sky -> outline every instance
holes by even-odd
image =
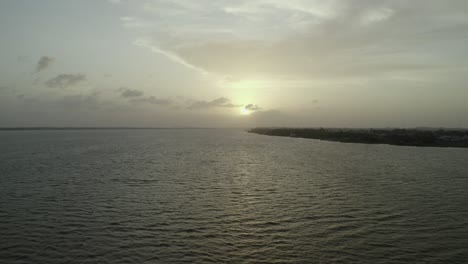
[[[322,127],[468,127],[468,1],[464,0],[240,0],[40,0],[1,0],[0,8],[0,127],[59,126],[86,126],[115,127],[119,126],[156,127],[246,127],[269,126]]]

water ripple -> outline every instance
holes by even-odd
[[[464,149],[442,149],[335,143],[303,139],[266,137],[235,130],[157,130],[139,131],[113,130],[97,131],[42,131],[0,132],[0,156],[0,263],[464,263],[468,257],[468,162],[468,151]]]

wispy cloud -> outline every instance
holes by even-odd
[[[225,97],[221,97],[210,101],[201,100],[195,101],[190,102],[189,106],[187,107],[190,109],[196,109],[217,108],[232,108],[239,107],[242,105],[237,105],[232,103],[231,100]]]
[[[122,94],[125,93],[133,95],[131,96],[122,96],[129,99],[129,102],[140,105],[152,105],[160,107],[168,107],[173,109],[194,111],[197,110],[205,110],[216,111],[216,109],[229,108],[239,108],[244,106],[242,105],[233,103],[229,98],[225,97],[221,97],[211,100],[199,100],[191,99],[181,96],[167,98],[163,98],[154,96],[149,96],[143,97],[143,93],[138,90],[122,90]],[[251,104],[244,107],[252,111],[257,111],[262,109],[256,105]]]
[[[169,106],[173,104],[173,101],[170,99],[158,98],[154,96],[148,96],[150,97],[132,99],[131,102],[139,104],[146,104],[162,106]]]
[[[161,48],[156,45],[152,44],[148,39],[144,39],[142,38],[134,41],[133,44],[139,47],[145,48],[154,53],[162,54],[170,59],[175,62],[185,66],[188,68],[192,69],[199,72],[206,75],[207,71],[206,70],[202,68],[192,64],[188,63],[185,59],[181,57],[177,54],[170,50]]]
[[[36,73],[38,73],[47,69],[55,62],[55,58],[54,57],[46,56],[42,56],[37,63],[36,68]]]
[[[100,108],[103,104],[99,99],[98,95],[96,94],[90,94],[88,95],[68,95],[64,96],[59,100],[56,102],[64,105],[64,106],[76,109],[95,109]]]
[[[139,90],[134,89],[130,89],[122,88],[118,90],[121,91],[121,96],[125,98],[127,98],[140,97],[144,95],[144,92]]]
[[[127,24],[131,22],[132,29],[138,31],[142,37],[135,44],[167,56],[176,62],[204,72],[244,79],[259,77],[308,80],[320,78],[336,79],[365,78],[369,76],[393,76],[402,72],[411,73],[436,70],[452,70],[460,65],[449,59],[454,57],[468,59],[467,53],[459,46],[467,40],[460,30],[466,33],[468,26],[468,1],[455,0],[447,4],[440,1],[385,1],[381,0],[352,2],[343,0],[294,0],[288,1],[276,0],[222,1],[195,3],[189,0],[171,1],[149,1],[140,5],[141,14],[132,14],[132,20],[122,22]]]
[[[82,82],[86,81],[86,75],[82,74],[60,74],[55,77],[46,81],[45,85],[51,88],[67,88],[75,85]]]
[[[263,109],[261,108],[257,105],[251,104],[249,104],[244,107],[246,110],[253,111],[258,111]]]

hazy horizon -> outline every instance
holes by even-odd
[[[153,127],[147,126],[148,127],[142,126],[20,126],[16,127],[12,126],[13,127],[0,127],[0,130],[97,130],[101,129],[106,130],[120,129],[139,130],[157,130],[159,129],[163,130],[172,129],[219,129],[244,129],[248,130],[254,128],[266,128],[279,129],[283,128],[300,129],[335,129],[366,130],[370,129],[383,130],[404,129],[405,130],[440,130],[438,129],[447,130],[468,130],[468,128],[460,127],[337,127],[327,127],[319,126],[315,127],[311,126],[260,126],[252,127],[244,126],[246,127],[234,126],[230,127],[212,126],[199,127],[195,126],[151,126]]]
[[[0,4],[0,206],[0,263],[293,263],[464,263],[468,258],[468,161],[468,0],[40,0],[2,0]]]
[[[0,33],[2,37],[0,53],[0,127],[182,127],[213,128],[284,127],[403,128],[428,127],[467,128],[468,99],[468,54],[465,47],[468,42],[468,2],[463,0],[441,1],[400,1],[290,0],[214,1],[164,0],[132,1],[123,0],[47,1],[18,0],[0,2]]]

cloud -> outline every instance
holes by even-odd
[[[361,19],[360,20],[361,24],[367,26],[367,25],[371,25],[374,23],[382,22],[386,20],[391,18],[395,11],[391,9],[387,8],[380,8],[378,9],[370,10],[361,15]]]
[[[82,74],[59,74],[59,75],[45,82],[45,85],[51,88],[67,88],[75,85],[81,82],[83,82],[87,80],[86,75]]]
[[[261,108],[257,105],[251,104],[249,104],[244,107],[246,110],[253,111],[258,111],[263,109]]]
[[[173,104],[173,101],[169,99],[165,99],[157,98],[154,96],[149,96],[149,97],[133,99],[132,102],[134,103],[143,104],[147,104],[164,106],[168,106]]]
[[[99,99],[97,94],[92,94],[88,95],[69,95],[62,97],[59,101],[58,99],[57,103],[73,109],[96,109],[101,107],[102,103]]]
[[[221,97],[210,101],[201,100],[197,101],[193,101],[189,104],[188,108],[191,109],[197,109],[216,108],[233,108],[242,106],[231,103],[230,99],[229,99],[225,97]]]
[[[139,90],[133,89],[135,90],[129,89],[127,89],[123,88],[122,91],[121,96],[125,98],[138,97],[139,97],[143,96],[144,92]]]
[[[312,80],[319,78],[363,78],[385,76],[393,76],[402,72],[409,73],[438,70],[447,71],[465,67],[468,56],[461,45],[468,40],[466,36],[468,25],[468,1],[454,0],[448,5],[440,1],[417,0],[403,1],[364,0],[353,2],[342,0],[290,0],[219,1],[196,4],[188,0],[179,0],[174,2],[161,1],[147,2],[140,7],[145,13],[132,17],[133,29],[145,36],[136,44],[160,53],[183,65],[205,72],[242,79],[262,77],[269,78]]]
[[[174,109],[184,109],[188,110],[203,109],[226,108],[233,108],[242,107],[242,105],[232,103],[230,99],[225,97],[220,97],[213,100],[197,100],[189,99],[185,97],[181,96],[170,98],[160,98],[153,96],[141,97],[142,94],[135,98],[131,98],[130,102],[134,104],[147,104],[161,106],[165,106],[170,107]],[[261,110],[258,106],[252,105],[248,107],[253,111]],[[136,92],[138,90],[130,90],[133,92],[130,94],[140,94]],[[127,89],[123,92],[128,91]]]
[[[47,69],[48,68],[55,62],[55,58],[47,56],[42,56],[39,60],[36,67],[36,73],[40,72]]]

